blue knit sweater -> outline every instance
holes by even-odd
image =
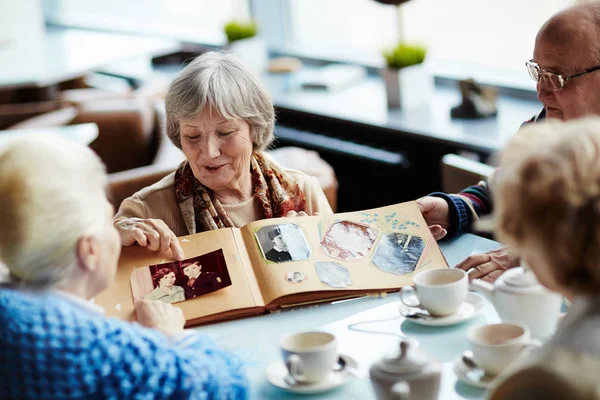
[[[248,399],[248,384],[242,372],[240,360],[232,354],[217,349],[211,339],[195,334],[185,335],[175,343],[162,334],[137,325],[106,317],[80,307],[56,294],[22,292],[10,289],[0,289],[0,399],[7,399],[200,399]]]

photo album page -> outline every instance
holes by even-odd
[[[269,219],[251,223],[241,229],[261,292],[268,308],[274,308],[312,302],[327,299],[350,297],[365,293],[396,291],[403,286],[412,284],[413,271],[447,267],[447,263],[429,230],[415,202],[410,202],[371,210],[310,217]]]
[[[137,246],[123,248],[115,282],[107,291],[97,296],[94,301],[105,308],[108,314],[129,320],[135,320],[134,304],[141,299],[156,300],[174,304],[183,310],[188,326],[263,313],[274,309],[359,296],[366,294],[396,291],[406,285],[411,285],[414,271],[449,267],[414,201],[370,210],[319,216],[268,219],[253,222],[241,228],[226,228],[178,238],[186,256],[183,261],[173,261],[170,250],[160,253]]]
[[[135,320],[135,302],[143,298],[162,301],[175,304],[183,310],[188,326],[214,321],[259,314],[265,311],[265,305],[248,258],[239,228],[227,228],[178,238],[186,258],[182,261],[174,261],[170,250],[160,253],[137,246],[123,247],[119,263],[115,283],[104,292],[97,296],[94,301],[106,309],[108,315],[128,320]]]

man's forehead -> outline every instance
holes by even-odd
[[[544,68],[573,68],[590,67],[589,63],[594,63],[596,55],[592,51],[597,45],[598,29],[594,14],[580,9],[573,9],[556,15],[545,23],[537,34],[534,51],[534,60]]]

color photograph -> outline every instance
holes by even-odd
[[[135,302],[141,299],[158,300],[168,303],[175,303],[195,298],[221,289],[231,285],[231,281],[224,258],[223,251],[220,249],[203,255],[180,261],[137,268],[133,271],[130,281],[133,295]]]

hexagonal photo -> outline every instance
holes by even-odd
[[[372,262],[381,270],[397,275],[402,275],[414,271],[425,247],[425,241],[419,236],[403,233],[391,233],[382,236],[372,258]]]
[[[338,288],[344,288],[352,285],[351,277],[349,271],[344,267],[334,262],[315,262],[315,268],[321,282],[331,287]]]
[[[266,226],[259,229],[255,234],[260,249],[262,254],[265,259],[275,263],[303,260],[310,258],[311,252],[301,227],[295,224],[290,223],[286,224],[281,224]]]
[[[367,225],[345,220],[333,223],[321,241],[321,250],[330,257],[346,261],[361,259],[367,257],[371,248],[376,240],[377,236],[372,228]]]

